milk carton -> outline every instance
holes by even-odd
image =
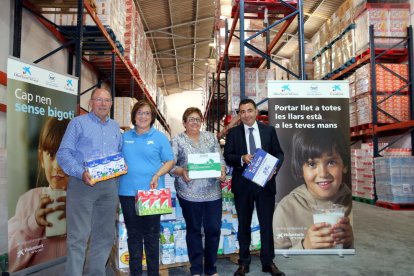
[[[152,215],[161,214],[172,213],[172,208],[171,191],[168,189],[163,189],[157,190],[139,190],[136,195],[136,211],[139,216]]]

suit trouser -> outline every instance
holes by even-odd
[[[67,192],[66,212],[67,222],[67,251],[66,276],[79,276],[83,274],[87,244],[89,238],[89,269],[88,274],[95,276],[105,275],[105,267],[114,241],[116,210],[118,203],[118,181],[116,178],[96,183],[93,187],[84,183],[79,179],[70,176]]]
[[[251,228],[250,228],[254,206],[255,204],[256,206],[257,213],[260,226],[260,233],[261,243],[260,258],[263,266],[268,265],[272,263],[275,255],[274,250],[272,222],[275,203],[275,195],[267,190],[257,186],[250,186],[257,184],[248,183],[249,189],[240,193],[235,193],[235,205],[237,213],[239,225],[238,226],[238,239],[240,248],[239,251],[239,264],[248,265],[251,261],[250,251],[251,235]]]

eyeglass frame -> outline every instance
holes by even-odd
[[[103,98],[97,97],[99,98],[92,99],[90,100],[100,103],[112,103],[113,101],[112,99],[108,98]]]
[[[187,122],[191,122],[192,123],[197,122],[195,123],[200,123],[202,122],[202,118],[188,117],[187,120]]]
[[[145,112],[141,111],[137,111],[136,114],[136,116],[144,116],[144,115],[148,117],[148,116],[152,116],[152,112],[148,111],[143,111]]]

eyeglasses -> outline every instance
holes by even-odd
[[[195,123],[193,122],[200,123],[201,122],[201,118],[199,118],[189,117],[188,119],[187,117],[187,122],[188,122]]]
[[[147,111],[145,112],[139,111],[138,110],[136,114],[139,116],[148,116],[146,117],[151,116],[151,112]]]
[[[108,98],[97,98],[93,99],[90,99],[94,101],[102,104],[103,103],[112,103],[112,99]]]

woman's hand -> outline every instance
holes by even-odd
[[[339,220],[337,224],[336,224],[332,227],[333,231],[332,236],[334,240],[334,245],[343,244],[343,248],[348,248],[352,246],[353,242],[353,231],[352,227],[350,223],[349,217],[344,217]]]
[[[150,182],[150,189],[157,189],[158,185],[158,178],[159,178],[158,174],[155,174],[152,178]]]
[[[335,245],[334,240],[332,236],[333,229],[330,224],[323,222],[322,223],[318,223],[311,226],[308,230],[302,245],[303,245],[304,249],[315,249],[330,248],[334,246]]]
[[[181,176],[183,180],[187,183],[189,183],[192,179],[189,178],[189,176],[188,169],[184,168],[182,168]]]
[[[222,168],[221,172],[221,176],[218,178],[221,182],[225,182],[226,180],[226,173],[225,169],[223,170]]]

